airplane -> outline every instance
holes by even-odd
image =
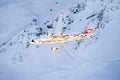
[[[51,48],[51,51],[58,51],[60,49],[66,53],[72,58],[74,58],[74,57],[70,51],[66,48],[64,43],[69,41],[73,41],[80,40],[84,39],[92,35],[91,32],[92,34],[93,28],[94,27],[87,28],[84,32],[76,34],[65,35],[61,35],[60,27],[62,22],[63,14],[64,14],[62,11],[58,19],[57,25],[56,25],[54,33],[50,33],[48,34],[49,38],[41,39],[32,40],[30,43],[33,44],[56,44],[57,47],[55,47]]]

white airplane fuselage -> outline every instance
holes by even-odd
[[[63,12],[62,12],[59,17],[58,20],[58,21],[55,28],[54,34],[48,34],[49,38],[41,39],[36,39],[31,41],[30,43],[33,44],[55,44],[58,46],[50,49],[53,51],[58,51],[59,49],[59,48],[69,55],[69,56],[73,58],[74,57],[70,51],[68,50],[67,49],[64,44],[64,42],[73,41],[85,39],[86,37],[91,36],[91,31],[92,33],[93,29],[92,27],[87,28],[84,32],[76,34],[66,35],[60,35],[61,33],[61,29],[60,29],[62,22]],[[60,43],[61,44],[56,44],[56,43]],[[54,36],[57,35],[59,36]]]
[[[45,44],[54,43],[58,43],[70,41],[80,40],[86,37],[88,35],[80,34],[75,34],[71,35],[67,35],[55,36],[50,37],[52,38],[41,39],[32,41],[33,44]]]

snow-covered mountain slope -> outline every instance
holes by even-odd
[[[119,38],[120,40],[119,32],[120,16],[119,18],[120,10],[120,1],[116,0],[71,0],[67,1],[63,0],[58,1],[54,0],[51,1],[47,0],[38,1],[40,0],[33,1],[35,0],[30,0],[22,1],[24,0],[19,0],[15,2],[12,1],[2,5],[0,9],[2,12],[0,15],[2,17],[0,20],[2,22],[7,22],[0,25],[5,27],[1,27],[1,35],[0,35],[2,42],[0,48],[0,62],[1,66],[0,75],[0,80],[9,80],[7,79],[16,80],[57,80],[62,80],[60,79],[67,80],[88,80],[88,79],[92,80],[96,79],[105,80],[107,79],[112,80],[120,80],[119,74],[120,72],[118,71],[120,66],[119,64],[120,56],[119,51],[120,53],[119,46]],[[65,43],[66,47],[76,56],[73,60],[67,55],[63,52],[61,50],[57,52],[51,52],[51,47],[54,47],[54,45],[31,45],[30,42],[32,39],[43,38],[47,38],[47,33],[55,31],[53,30],[57,22],[60,11],[64,11],[64,14],[62,28],[62,34],[80,33],[88,27],[94,27],[93,35],[90,40],[88,39],[78,41],[70,42]],[[13,9],[13,11],[7,13],[7,11]],[[18,13],[20,9],[22,13]],[[8,26],[9,24],[9,28],[3,28]],[[15,17],[19,15],[21,17]],[[6,34],[2,37],[5,32]],[[13,13],[14,10],[14,14]]]

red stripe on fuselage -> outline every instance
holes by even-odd
[[[52,42],[52,40],[42,40],[41,43],[47,43]]]

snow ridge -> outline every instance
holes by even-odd
[[[74,31],[74,30],[73,26],[76,25],[76,28],[79,28],[78,23],[80,23],[85,22],[84,26],[79,29],[81,29],[80,33],[88,27],[92,27],[91,26],[95,28],[94,32],[92,33],[95,35],[91,36],[92,42],[85,40],[81,40],[73,42],[74,43],[72,49],[73,52],[77,52],[77,49],[81,47],[79,46],[83,44],[81,43],[84,43],[84,47],[86,47],[94,42],[96,42],[100,36],[101,31],[102,31],[109,22],[112,21],[112,15],[111,17],[112,12],[119,9],[119,2],[111,1],[106,1],[100,0],[102,1],[96,1],[94,2],[96,6],[99,2],[99,5],[97,9],[92,11],[89,15],[87,12],[89,11],[89,5],[91,5],[92,1],[86,1],[82,0],[84,1],[80,1],[73,6],[68,9],[69,14],[64,15],[63,20],[62,34],[68,33],[70,30],[70,32]],[[38,24],[39,20],[35,19],[33,19],[33,21],[22,30],[13,37],[4,43],[0,46],[0,54],[10,53],[9,52],[9,50],[12,51],[14,50],[14,48],[19,46],[21,48],[17,51],[15,51],[15,55],[16,54],[20,52],[25,50],[31,46],[34,46],[30,44],[30,43],[32,39],[37,39],[43,37],[43,36],[46,37],[48,36],[46,34],[52,31],[54,31],[54,28],[57,22],[58,18],[58,17],[54,19],[48,19],[41,25]],[[85,14],[85,18],[84,16],[81,20],[81,14]],[[66,46],[70,46],[72,44],[66,43]],[[33,45],[37,48],[39,48],[39,46],[37,45]]]

